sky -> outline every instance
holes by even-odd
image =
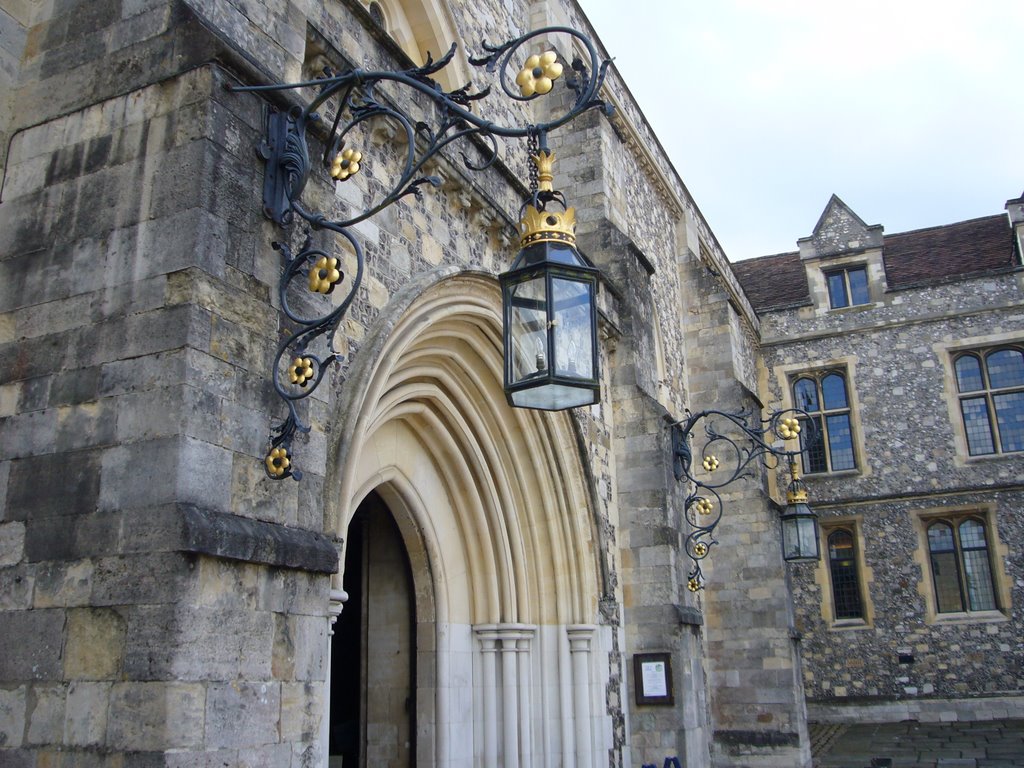
[[[796,239],[810,235],[831,194],[835,193],[869,225],[881,224],[889,234],[1005,212],[1005,202],[1024,192],[1024,0],[861,0],[855,3],[807,0],[580,0],[581,6],[731,261],[796,249]]]

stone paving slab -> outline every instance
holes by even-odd
[[[1024,720],[995,720],[997,721],[928,723],[910,722],[840,726],[812,724],[810,728],[814,768],[1024,768]]]

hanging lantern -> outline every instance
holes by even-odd
[[[800,479],[798,466],[795,461],[790,464],[791,480],[787,493],[787,504],[781,516],[783,549],[784,560],[788,562],[800,562],[815,561],[819,559],[819,550],[817,518],[807,501],[808,495],[805,487]]]
[[[553,411],[600,403],[600,394],[596,299],[599,271],[575,248],[575,210],[565,207],[561,194],[552,191],[554,153],[542,148],[533,158],[538,168],[538,189],[531,204],[525,205],[519,227],[521,249],[508,271],[500,276],[503,303],[504,389],[511,406]],[[551,203],[560,203],[562,210],[546,210]]]

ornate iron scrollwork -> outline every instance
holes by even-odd
[[[691,526],[683,547],[694,564],[688,575],[687,587],[691,592],[698,592],[704,585],[701,563],[717,543],[714,532],[722,517],[724,506],[720,490],[742,477],[752,476],[751,463],[758,461],[771,470],[782,460],[795,461],[803,450],[799,444],[793,450],[776,446],[775,442],[798,439],[803,430],[803,445],[813,444],[818,427],[807,413],[796,408],[773,412],[767,419],[756,419],[751,411],[731,413],[714,410],[707,410],[692,414],[670,426],[676,481],[686,479],[691,485],[684,505],[684,517]],[[694,467],[695,456],[699,461],[700,474]]]
[[[296,255],[284,244],[274,243],[284,258],[284,269],[279,285],[280,304],[289,321],[298,327],[279,345],[273,365],[273,386],[288,408],[288,418],[273,428],[264,467],[271,478],[302,477],[292,463],[292,442],[296,432],[310,430],[299,417],[295,403],[309,396],[323,380],[327,368],[341,357],[332,339],[361,282],[364,268],[363,249],[351,228],[408,195],[420,195],[423,185],[440,186],[440,179],[424,172],[427,162],[458,140],[471,138],[482,159],[476,162],[460,152],[464,167],[476,172],[491,166],[498,157],[496,137],[526,138],[544,145],[547,134],[595,107],[611,115],[611,108],[598,97],[610,60],[601,60],[591,39],[569,27],[549,27],[531,32],[499,45],[482,44],[484,55],[469,58],[469,63],[495,78],[504,95],[516,102],[530,102],[550,92],[565,70],[554,51],[525,56],[525,64],[512,75],[514,57],[533,39],[554,35],[568,35],[585,48],[589,61],[574,57],[564,82],[575,98],[569,108],[551,120],[540,124],[501,125],[472,113],[473,103],[490,95],[491,85],[475,93],[470,85],[447,92],[432,77],[450,63],[456,51],[456,44],[437,62],[429,58],[424,66],[398,71],[353,69],[339,74],[327,71],[323,78],[299,83],[232,87],[237,92],[263,92],[317,88],[317,95],[305,107],[269,113],[266,137],[258,149],[266,164],[263,198],[264,215],[285,227],[299,217],[314,229],[332,230],[346,240],[354,252],[357,269],[348,279],[345,299],[328,313],[313,318],[292,310],[287,297],[305,277],[311,292],[327,293],[345,279],[335,258],[313,247],[309,236]],[[312,169],[307,131],[330,101],[337,106],[319,162],[339,184],[354,176],[365,161],[362,148],[346,146],[355,129],[374,120],[387,120],[404,132],[405,155],[403,168],[389,188],[367,207],[345,218],[333,220],[308,208],[300,201]],[[418,108],[433,105],[437,116],[433,123],[417,119],[382,92],[382,83],[406,88]],[[311,344],[324,338],[328,350],[322,355],[311,352]]]

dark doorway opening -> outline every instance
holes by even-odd
[[[348,528],[343,586],[349,597],[335,626],[332,647],[330,694],[330,768],[351,768],[381,765],[391,768],[411,768],[415,763],[415,656],[415,602],[410,562],[400,531],[389,509],[377,493],[372,493],[361,503]]]

